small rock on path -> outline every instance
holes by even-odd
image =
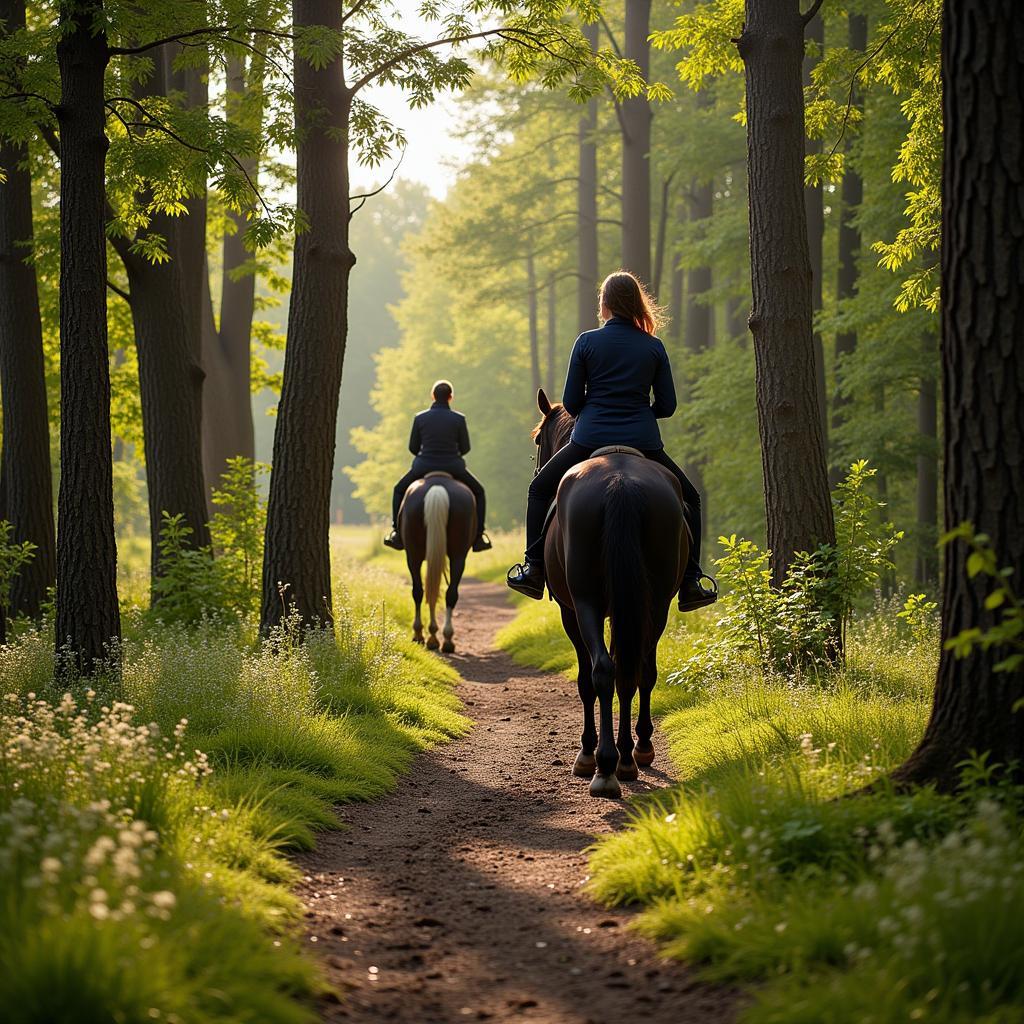
[[[562,676],[522,668],[494,646],[495,633],[515,615],[500,587],[472,580],[463,583],[454,639],[460,651],[450,658],[465,679],[458,689],[476,726],[466,738],[422,754],[391,796],[370,804],[343,807],[346,831],[321,835],[317,850],[299,859],[306,878],[298,889],[306,908],[306,937],[322,957],[335,992],[319,1004],[324,1020],[440,1024],[471,1020],[582,1024],[639,1019],[648,1024],[724,1024],[734,1018],[735,993],[699,982],[684,965],[659,958],[654,945],[626,928],[631,914],[598,906],[580,888],[588,873],[585,851],[595,836],[622,827],[629,803],[590,799],[585,781],[570,776],[582,721],[575,687]],[[656,766],[623,788],[626,794],[649,791],[671,781]]]

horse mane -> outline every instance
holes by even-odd
[[[570,431],[575,420],[568,412],[560,402],[551,406],[551,411],[538,422],[531,432],[531,439],[536,440],[548,421],[554,418],[558,421],[556,428],[559,433],[559,439]]]

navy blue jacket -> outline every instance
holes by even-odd
[[[668,355],[662,342],[638,328],[625,318],[614,317],[601,328],[583,333],[577,339],[571,354],[562,400],[565,407],[577,419],[571,440],[584,447],[595,448],[615,444],[632,446],[644,451],[660,450],[663,446],[656,419],[669,417],[675,412],[677,401]]]
[[[452,462],[462,463],[462,457],[471,449],[466,418],[442,402],[434,402],[429,408],[418,413],[414,418],[409,443],[409,450],[426,464],[433,464],[439,467]]]

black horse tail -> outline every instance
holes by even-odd
[[[634,686],[639,684],[644,656],[650,645],[651,634],[650,589],[645,570],[646,561],[643,538],[645,528],[647,497],[640,482],[622,474],[615,474],[608,481],[604,511],[603,558],[607,605],[611,622],[611,652],[615,662],[617,679]]]

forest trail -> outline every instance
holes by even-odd
[[[344,806],[345,831],[322,835],[317,850],[299,860],[307,878],[298,889],[307,909],[306,928],[338,993],[319,1005],[325,1021],[394,1021],[412,1024],[448,1024],[462,1020],[522,1021],[565,1024],[641,1019],[652,1024],[716,1024],[732,1020],[736,1001],[732,991],[699,983],[684,965],[661,960],[652,944],[626,928],[631,915],[594,904],[580,887],[588,871],[584,852],[594,835],[620,828],[630,803],[591,799],[585,781],[570,776],[582,720],[575,686],[565,678],[520,667],[494,646],[495,635],[515,614],[500,586],[469,580],[462,587],[452,661],[465,679],[458,689],[476,725],[466,738],[423,754],[392,795],[370,804]],[[626,795],[646,791],[671,781],[656,764],[637,783],[623,784]]]

